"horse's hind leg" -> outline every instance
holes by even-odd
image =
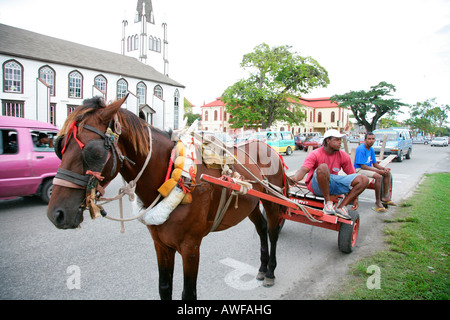
[[[258,205],[249,217],[255,225],[261,241],[261,264],[257,278],[259,280],[264,280],[264,286],[269,287],[274,285],[275,280],[275,276],[274,272],[277,264],[276,257],[276,250],[279,228],[278,224],[279,216],[279,205],[266,201],[262,201],[266,213],[267,221],[264,218],[259,209]],[[268,245],[267,233],[269,234],[270,244],[270,251]]]
[[[267,232],[267,222],[262,215],[258,205],[254,210],[249,216],[250,220],[252,221],[255,226],[260,239],[260,259],[261,263],[257,277],[256,276],[257,280],[264,280],[268,267],[269,257],[269,252]]]
[[[175,250],[155,241],[155,247],[157,255],[158,262],[159,278],[159,292],[161,300],[171,300],[172,298],[173,278],[174,266]]]
[[[276,254],[276,250],[279,232],[279,222],[280,206],[276,204],[272,203],[263,203],[264,207],[266,211],[266,215],[268,223],[268,229],[270,244],[270,253],[267,272],[266,273],[264,282],[264,286],[268,287],[273,286],[275,281],[275,277],[274,272],[277,265]]]

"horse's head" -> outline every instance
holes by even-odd
[[[57,174],[53,182],[54,186],[48,207],[47,216],[60,229],[77,228],[82,221],[84,209],[88,208],[92,217],[99,215],[101,209],[95,203],[97,192],[101,191],[118,173],[120,169],[121,154],[118,148],[117,142],[120,134],[120,125],[117,119],[119,110],[126,97],[107,106],[106,106],[101,98],[96,98],[85,100],[83,105],[77,108],[67,119],[55,143],[55,151],[62,161]]]

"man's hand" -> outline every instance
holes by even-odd
[[[350,208],[353,210],[357,210],[359,206],[359,203],[357,198],[355,198],[353,202],[353,206]]]

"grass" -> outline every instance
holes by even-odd
[[[450,203],[450,173],[439,173],[426,176],[422,183],[411,198],[402,203],[396,211],[395,218],[390,220],[385,220],[387,227],[385,231],[388,249],[365,259],[352,266],[350,279],[340,288],[338,293],[333,293],[328,299],[389,300],[448,300],[450,295],[449,263]]]

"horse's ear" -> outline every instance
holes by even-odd
[[[128,96],[128,93],[126,96],[119,100],[113,102],[104,109],[103,108],[102,115],[102,119],[103,123],[107,124],[113,119],[114,115],[118,112],[122,105],[124,103]]]

